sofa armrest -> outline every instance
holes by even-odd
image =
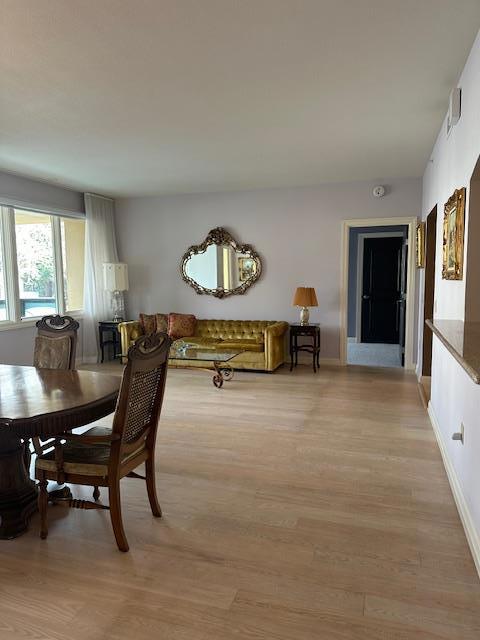
[[[127,354],[128,350],[133,342],[139,338],[143,333],[143,327],[139,321],[131,321],[127,322],[123,322],[119,323],[118,328],[121,338],[121,352],[124,357]],[[126,362],[126,358],[122,358],[122,362]]]
[[[265,363],[267,371],[273,371],[285,362],[285,335],[289,326],[287,322],[281,321],[267,326],[264,331],[265,339]]]
[[[265,329],[265,337],[270,336],[276,337],[283,336],[287,330],[289,326],[288,322],[283,321],[279,321],[267,326]]]

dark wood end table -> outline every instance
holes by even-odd
[[[113,350],[113,355],[114,359],[120,357],[121,353],[121,342],[120,335],[118,331],[118,325],[124,320],[118,321],[108,320],[110,321],[99,321],[98,325],[99,337],[99,342],[101,353],[101,363],[103,363],[105,358],[105,347],[112,344]]]
[[[298,363],[298,352],[302,351],[307,352],[312,354],[313,365],[313,369],[315,373],[319,367],[319,362],[321,342],[320,324],[316,323],[304,325],[297,323],[290,324],[290,372]],[[298,344],[298,337],[311,337],[311,344]]]

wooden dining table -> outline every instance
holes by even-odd
[[[47,438],[92,422],[109,414],[114,411],[121,381],[120,377],[89,371],[39,369],[30,366],[0,365],[0,539],[9,539],[19,536],[27,529],[30,516],[37,508],[37,491],[35,482],[30,478],[26,463],[25,448],[29,446],[29,438],[36,436]]]

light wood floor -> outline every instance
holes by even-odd
[[[132,551],[122,555],[116,548],[107,512],[50,508],[50,533],[46,542],[38,538],[38,519],[34,517],[29,533],[14,541],[0,541],[0,639],[81,640],[478,640],[480,636],[480,586],[429,422],[419,396],[415,378],[404,371],[323,367],[316,376],[305,366],[293,373],[283,370],[274,375],[240,373],[220,391],[215,389],[207,372],[170,370],[158,444],[158,490],[165,517],[158,521],[151,517],[142,480],[123,480],[124,522]],[[120,372],[118,363],[105,367]]]

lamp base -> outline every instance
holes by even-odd
[[[123,313],[124,309],[122,292],[116,290],[111,293],[111,299],[113,315],[112,322],[119,322],[123,321]]]
[[[309,311],[308,307],[303,307],[301,308],[300,317],[300,324],[303,325],[308,325],[309,323]]]

